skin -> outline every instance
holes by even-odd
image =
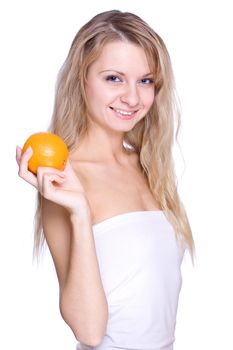
[[[92,225],[105,219],[125,212],[143,210],[155,210],[159,209],[149,189],[147,180],[143,175],[138,156],[135,152],[126,150],[122,145],[124,133],[132,129],[148,112],[154,100],[154,86],[145,53],[141,48],[130,43],[120,41],[106,44],[100,56],[89,68],[86,88],[89,126],[88,131],[79,144],[78,149],[72,152],[64,172],[49,168],[39,168],[36,176],[28,170],[28,161],[33,153],[30,147],[23,155],[21,148],[17,147],[16,157],[19,167],[19,176],[37,189],[42,194],[42,221],[45,237],[53,259],[57,273],[60,291],[60,308],[63,319],[69,325],[78,341],[82,342],[90,346],[97,346],[101,341],[106,331],[108,316],[108,306],[101,279],[95,248]],[[124,113],[128,113],[126,120]]]
[[[132,129],[148,112],[154,100],[154,84],[145,53],[140,47],[129,43],[120,41],[107,44],[104,48],[101,55],[97,61],[93,63],[88,72],[86,91],[89,109],[89,128],[88,133],[79,145],[78,150],[71,155],[72,163],[74,168],[85,188],[91,208],[93,223],[97,223],[109,217],[125,212],[139,210],[149,210],[158,209],[158,205],[152,197],[148,187],[147,179],[143,176],[137,153],[126,151],[122,145],[124,137],[124,133]],[[134,113],[129,120],[122,119],[117,110]],[[109,205],[110,198],[113,199]]]
[[[77,196],[84,195],[87,201],[93,223],[101,221],[107,217],[126,211],[158,209],[158,207],[149,191],[147,181],[143,176],[138,157],[135,153],[127,151],[122,145],[124,133],[132,129],[148,112],[154,100],[154,85],[146,56],[142,48],[127,42],[117,41],[106,45],[100,56],[91,66],[88,72],[86,90],[89,114],[89,127],[88,132],[82,140],[77,150],[70,155],[70,159],[64,172],[57,171],[49,168],[39,168],[37,178],[27,170],[27,162],[32,154],[30,149],[21,158],[21,149],[17,147],[17,159],[19,166],[19,175],[38,189],[44,197],[63,206],[72,214],[80,215],[80,208],[77,204]],[[128,120],[122,119],[117,110],[133,112],[132,118]],[[109,207],[110,194],[114,199]],[[101,202],[107,204],[98,205],[99,198],[102,198]]]
[[[141,48],[135,45],[120,41],[107,44],[104,48],[98,60],[93,63],[88,72],[86,90],[87,97],[88,101],[90,126],[88,134],[79,148],[83,146],[87,150],[96,151],[96,158],[106,160],[119,162],[124,157],[125,153],[122,144],[124,133],[130,130],[143,118],[150,108],[154,99],[154,85],[145,53]],[[121,120],[114,111],[113,108],[135,113],[130,120]]]

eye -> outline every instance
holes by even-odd
[[[153,84],[154,82],[154,80],[150,78],[145,78],[141,80],[141,83],[147,85]]]
[[[114,82],[120,82],[120,79],[115,75],[108,75],[106,78],[107,81]]]

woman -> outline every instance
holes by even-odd
[[[64,172],[49,168],[39,168],[37,177],[28,171],[27,165],[32,153],[30,147],[24,154],[17,147],[17,159],[19,166],[19,176],[37,188],[39,195],[35,244],[37,253],[45,237],[55,264],[60,288],[60,308],[62,316],[72,330],[82,349],[162,349],[171,350],[173,346],[177,306],[181,283],[180,267],[185,249],[189,250],[193,258],[194,245],[189,223],[177,191],[172,158],[172,150],[175,120],[179,124],[179,115],[176,102],[172,69],[169,55],[162,39],[141,19],[134,14],[117,11],[107,11],[96,16],[81,28],[73,42],[67,58],[59,74],[53,116],[50,130],[61,136],[69,146],[70,156]]]

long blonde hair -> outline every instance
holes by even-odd
[[[140,157],[140,161],[144,172],[147,176],[151,192],[175,230],[177,238],[190,253],[193,261],[194,253],[194,243],[190,226],[184,207],[179,197],[177,189],[177,182],[175,174],[172,153],[174,140],[177,136],[180,125],[180,110],[175,88],[174,77],[170,57],[164,42],[158,34],[139,17],[131,13],[114,10],[104,12],[95,16],[79,30],[74,39],[67,57],[59,73],[57,82],[54,109],[51,124],[49,129],[63,138],[70,150],[74,149],[87,130],[87,112],[85,90],[85,85],[88,68],[97,59],[106,43],[121,40],[133,43],[143,48],[147,56],[148,62],[154,75],[155,87],[155,99],[153,105],[148,114],[125,135],[125,142],[133,147]],[[34,254],[37,255],[44,242],[44,236],[41,221],[41,197],[38,193],[38,202],[35,220],[35,231]]]

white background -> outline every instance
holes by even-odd
[[[187,209],[196,243],[196,263],[193,269],[187,255],[182,266],[183,280],[177,319],[175,350],[214,350],[233,349],[232,330],[233,301],[232,272],[233,265],[232,242],[232,148],[232,127],[233,109],[232,105],[233,57],[232,41],[233,25],[230,1],[146,1],[110,0],[93,2],[64,0],[16,1],[8,0],[0,4],[0,40],[1,50],[0,59],[1,137],[1,183],[0,288],[0,348],[6,350],[17,349],[32,350],[74,350],[76,342],[71,331],[61,318],[58,309],[58,286],[52,262],[48,253],[39,267],[32,263],[33,220],[35,205],[35,190],[18,178],[15,160],[15,144],[22,145],[27,137],[34,132],[46,130],[53,109],[54,87],[57,73],[66,56],[72,40],[78,29],[96,13],[111,9],[133,11],[147,21],[163,38],[171,55],[182,109],[183,124],[180,136],[180,143],[185,161],[185,166],[177,156],[177,170],[180,182],[180,193]]]

